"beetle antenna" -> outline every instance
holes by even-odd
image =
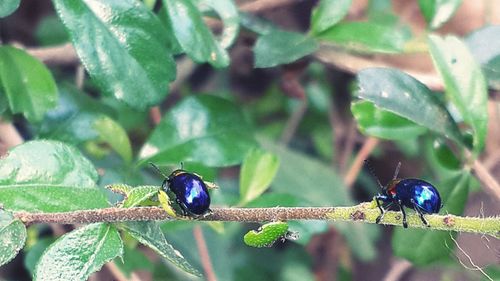
[[[401,161],[400,163],[399,161],[395,171],[393,178],[394,181],[397,177],[399,173],[401,165]]]
[[[181,166],[181,170],[184,170],[184,164],[182,160],[180,163]]]
[[[158,166],[151,162],[148,163],[159,173],[159,174],[168,179],[168,176],[164,174]]]
[[[373,167],[368,159],[365,159],[364,162],[365,166],[369,169],[368,170],[373,178],[374,178],[378,185],[382,190],[384,190],[384,186],[382,185],[373,168]]]

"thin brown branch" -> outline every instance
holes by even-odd
[[[75,78],[75,84],[78,89],[82,89],[84,84],[85,78],[85,69],[83,65],[79,64],[76,69]]]
[[[476,159],[473,164],[473,168],[477,177],[479,178],[481,182],[483,182],[485,190],[489,193],[493,195],[498,199],[496,200],[500,200],[500,186],[496,179],[492,176],[488,169],[478,160]]]
[[[280,138],[281,143],[285,145],[289,143],[296,131],[307,110],[308,106],[308,102],[305,98],[304,100],[302,100],[300,105],[292,114],[288,120]]]
[[[350,168],[346,174],[344,178],[344,183],[349,189],[353,184],[362,168],[365,159],[369,158],[368,157],[378,144],[379,140],[373,137],[368,137],[362,147],[356,156]]]
[[[302,220],[321,220],[344,221],[374,223],[380,213],[373,202],[369,202],[349,207],[285,207],[263,208],[213,208],[211,213],[199,219],[205,221],[264,222],[275,221]],[[83,224],[101,222],[145,221],[154,220],[190,220],[190,218],[180,217],[171,217],[160,207],[117,208],[113,207],[102,209],[86,210],[61,213],[42,213],[14,212],[14,216],[28,225],[36,223]],[[425,215],[431,229],[466,232],[479,233],[500,237],[500,217],[483,218],[463,217],[452,215]],[[400,212],[387,211],[382,224],[402,226],[402,217]],[[427,228],[421,221],[417,214],[409,213],[407,217],[409,227]]]
[[[149,112],[150,118],[153,123],[155,126],[159,124],[161,120],[162,116],[161,115],[160,107],[159,106],[155,106],[151,108]]]
[[[0,142],[6,146],[8,148],[16,146],[22,144],[24,141],[22,137],[14,126],[11,122],[6,122],[1,119],[0,120]]]
[[[33,56],[37,58],[43,62],[49,65],[66,65],[75,64],[79,62],[78,56],[77,56],[76,52],[71,43],[61,45],[48,47],[27,48],[26,51]]]
[[[401,280],[402,275],[407,271],[412,268],[412,264],[409,262],[405,260],[399,260],[391,262],[391,264],[390,269],[386,275],[383,280],[386,281],[396,281]]]
[[[345,174],[348,161],[351,156],[355,146],[357,133],[356,124],[352,119],[349,124],[345,126],[344,135],[344,140],[342,149],[336,150],[341,153],[338,160],[338,165],[340,174]]]
[[[118,268],[114,262],[110,262],[105,264],[105,268],[108,269],[114,278],[113,280],[120,281],[128,281],[127,277],[123,274],[121,270]]]
[[[332,140],[331,147],[332,145],[332,150],[336,152],[341,151],[340,146],[341,133],[344,126],[336,109],[333,100],[328,105],[328,110],[327,112],[328,116],[328,120],[331,128]],[[341,167],[340,163],[341,156],[334,154],[334,157],[332,157],[331,162],[332,167]]]
[[[199,253],[203,269],[204,269],[205,275],[207,281],[216,281],[217,279],[215,274],[213,268],[206,243],[203,235],[202,228],[198,225],[193,228],[193,232]]]
[[[248,12],[252,13],[256,13],[265,11],[294,4],[303,0],[258,0],[252,2],[241,5],[239,8],[240,11]]]
[[[316,52],[314,56],[320,61],[327,64],[332,65],[347,72],[355,74],[364,68],[375,67],[397,67],[383,61],[379,61],[369,57],[366,57],[349,54],[327,46],[322,46],[319,51]],[[400,68],[400,70],[407,73],[426,85],[433,90],[444,90],[444,85],[442,79],[435,73],[421,72],[410,69]]]

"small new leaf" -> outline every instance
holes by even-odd
[[[172,206],[171,206],[169,197],[165,191],[160,190],[158,194],[158,198],[160,202],[160,206],[166,211],[168,215],[175,218],[177,215],[175,211]]]
[[[280,162],[276,155],[256,148],[251,150],[247,155],[243,163],[240,174],[240,199],[241,205],[256,198],[268,189],[278,170]]]

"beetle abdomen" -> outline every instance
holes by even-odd
[[[201,178],[193,174],[189,173],[180,173],[170,178],[169,185],[172,192],[176,195],[177,199],[183,203],[190,212],[197,215],[201,215],[205,213],[208,209],[210,205],[210,199],[207,187]]]
[[[423,180],[417,179],[403,179],[397,183],[396,188],[397,197],[401,200],[403,205],[409,208],[414,208],[412,201],[413,200],[417,206],[422,212],[430,214],[434,213],[438,213],[441,207],[441,199],[439,194],[436,188],[431,184]]]

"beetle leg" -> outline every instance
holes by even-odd
[[[379,201],[379,200],[383,200],[386,198],[382,195],[378,195],[374,197],[374,201],[375,200],[380,211],[380,215],[376,218],[376,224],[379,224],[380,222],[383,218],[385,214],[385,210],[382,207]]]
[[[402,220],[403,226],[404,228],[408,228],[406,213],[403,206],[402,205],[401,200],[398,200],[397,203],[403,215],[403,222]]]
[[[411,198],[411,202],[413,205],[414,209],[418,214],[420,218],[424,225],[426,225],[427,227],[431,227],[430,226],[427,221],[424,217],[423,213],[422,212],[418,207],[414,200],[412,199]]]
[[[212,214],[213,212],[209,207],[205,213],[201,215],[201,218],[204,218]]]
[[[177,198],[176,197],[176,202],[180,208],[182,212],[182,215],[185,216],[189,216],[190,212],[189,212],[187,207],[185,206],[183,202],[182,202]]]
[[[168,179],[165,179],[162,184],[161,189],[163,189],[164,192],[168,192],[169,188]]]

